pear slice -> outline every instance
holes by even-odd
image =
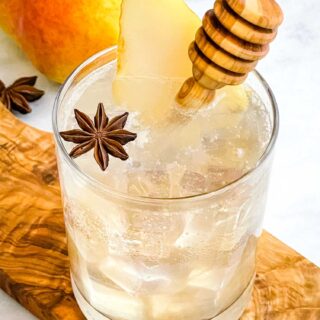
[[[120,36],[118,46],[118,67],[116,77],[113,83],[114,102],[125,107],[130,110],[141,111],[145,120],[163,119],[174,102],[175,96],[184,80],[192,74],[192,65],[188,55],[188,48],[197,30],[201,25],[201,21],[198,17],[186,4],[183,0],[122,0],[122,12],[120,20]]]

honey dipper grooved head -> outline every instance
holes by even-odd
[[[254,69],[258,61],[264,57],[269,51],[269,44],[276,36],[278,27],[284,18],[281,10],[277,3],[273,0],[216,0],[214,9],[207,11],[204,17],[202,26],[196,33],[195,41],[190,44],[189,51],[189,56],[193,66],[193,78],[187,80],[181,89],[177,97],[177,101],[184,106],[194,107],[195,106],[200,107],[199,103],[203,100],[203,104],[208,103],[210,98],[213,99],[215,90],[226,85],[237,85],[244,82],[249,72]]]
[[[209,59],[213,62],[221,67],[237,73],[246,73],[251,71],[256,65],[258,61],[251,61],[238,58],[229,53],[221,48],[209,39],[203,28],[200,28],[196,35],[195,42],[198,47],[203,54]]]
[[[278,27],[282,23],[283,19],[283,14],[281,9],[277,3],[273,0],[226,0],[231,9],[243,18],[249,22],[257,26],[268,29],[274,29]]]
[[[234,56],[245,60],[254,61],[262,58],[268,53],[269,49],[269,45],[261,45],[248,42],[241,39],[234,35],[221,24],[215,15],[214,10],[209,10],[205,15],[203,19],[203,26],[204,30],[211,40],[212,41],[221,48]]]
[[[230,71],[219,66],[213,62],[208,59],[199,49],[195,43],[192,43],[189,49],[189,55],[194,67],[195,67],[208,77],[212,79],[211,81],[221,83],[232,85],[237,85],[244,81],[246,77],[246,73],[238,73]],[[210,88],[202,84],[205,87],[209,89]],[[198,78],[198,82],[200,82]]]
[[[262,45],[270,43],[277,35],[277,29],[270,29],[262,28],[249,22],[244,19],[241,19],[238,14],[231,9],[228,4],[226,0],[216,0],[214,7],[214,12],[220,23],[228,30],[233,34],[243,40],[253,43]]]

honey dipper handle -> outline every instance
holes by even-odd
[[[203,106],[209,104],[213,100],[215,95],[215,90],[207,89],[203,87],[192,77],[185,81],[178,93],[176,97],[176,100],[181,106],[186,107],[197,109]]]

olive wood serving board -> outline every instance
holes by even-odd
[[[40,319],[53,320],[80,320],[84,318],[75,301],[70,283],[67,250],[54,145],[52,134],[35,129],[21,122],[0,104],[0,286],[3,290]],[[259,243],[258,255],[257,276],[252,300],[241,320],[287,320],[303,319],[316,320],[320,319],[320,269],[290,248],[266,232],[264,232]]]

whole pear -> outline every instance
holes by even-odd
[[[35,66],[50,79],[60,83],[63,82],[73,69],[90,56],[101,50],[117,43],[119,31],[119,23],[121,0],[4,0],[0,0],[0,26],[9,34],[13,37]]]

